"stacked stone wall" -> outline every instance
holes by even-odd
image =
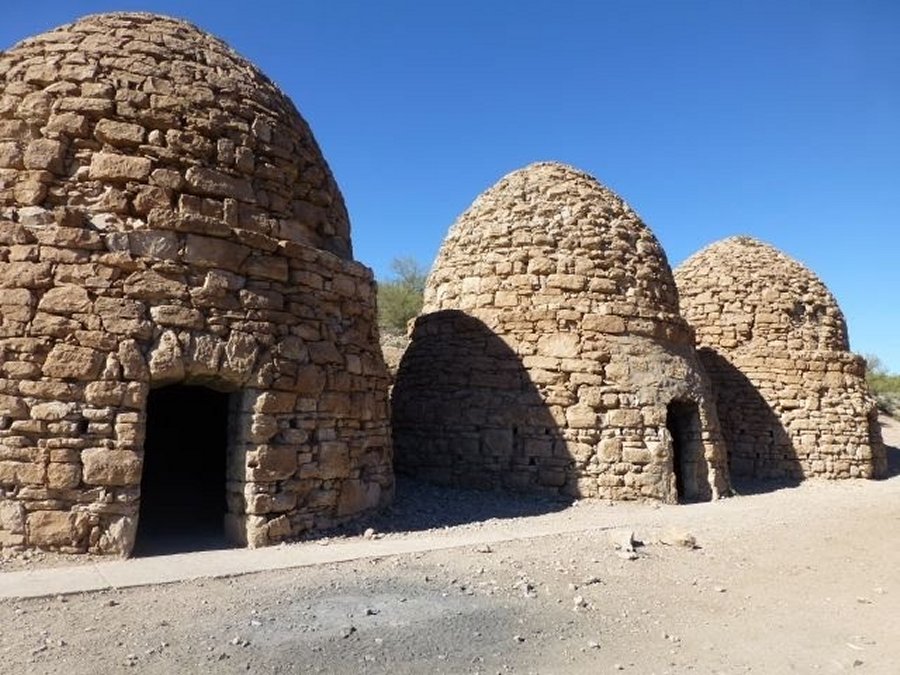
[[[833,478],[874,477],[884,472],[885,460],[875,405],[865,382],[865,361],[850,353],[845,320],[833,296],[816,276],[796,261],[773,248],[746,236],[720,241],[690,258],[675,271],[684,315],[695,330],[701,359],[714,385],[720,422],[728,446],[732,474],[765,478],[802,478],[814,475]]]
[[[537,164],[511,174],[478,198],[451,229],[427,282],[423,315],[417,319],[391,395],[397,469],[450,484],[514,488],[617,499],[653,498],[672,502],[679,498],[709,498],[727,491],[724,457],[706,381],[693,350],[691,332],[679,316],[674,280],[658,242],[630,208],[588,175],[558,164]],[[666,427],[668,405],[675,400],[694,401],[703,423],[702,445],[687,470],[698,474],[694,495],[677,495],[671,435]]]
[[[0,205],[0,546],[125,553],[133,546],[139,503],[149,388],[171,384],[197,384],[232,393],[228,449],[228,530],[233,540],[256,547],[334,524],[390,500],[393,488],[387,398],[388,378],[377,340],[374,282],[370,270],[349,259],[349,234],[343,202],[311,135],[291,104],[255,69],[216,40],[181,22],[147,15],[103,15],[28,40],[0,57]]]
[[[349,223],[341,195],[309,129],[288,98],[257,69],[217,39],[184,22],[148,14],[109,14],[94,16],[23,41],[4,53],[0,62],[0,206],[77,206],[92,214],[93,225],[99,230],[156,228],[222,237],[236,236],[251,243],[258,236],[309,244],[347,258],[351,257]]]

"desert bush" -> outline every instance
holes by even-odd
[[[867,380],[869,387],[877,402],[879,409],[890,415],[900,414],[900,375],[890,373],[879,358],[873,355],[866,355],[867,367]]]
[[[393,259],[390,266],[393,278],[378,283],[378,315],[379,325],[383,332],[398,334],[405,334],[408,321],[418,315],[422,307],[424,290],[427,272],[417,261],[409,257],[402,257]]]

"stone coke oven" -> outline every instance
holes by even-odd
[[[147,511],[141,495],[162,499],[163,520],[186,521],[192,514],[171,509],[178,495],[202,494],[212,501],[187,505],[211,512],[234,543],[264,546],[384,505],[393,491],[387,406],[387,376],[376,337],[373,275],[352,259],[348,217],[340,192],[311,133],[291,102],[260,72],[218,40],[181,21],[147,14],[110,14],[90,17],[22,42],[0,57],[0,545],[129,554],[142,524],[161,516]]]
[[[685,261],[675,272],[684,316],[696,331],[700,357],[713,383],[720,423],[728,446],[732,475],[764,478],[843,477],[875,477],[887,468],[877,417],[877,409],[865,382],[865,361],[850,352],[845,321],[837,302],[821,281],[803,265],[770,246],[748,237],[733,237],[711,245]]]
[[[451,228],[427,282],[424,310],[411,331],[411,343],[401,362],[392,394],[396,470],[444,483],[487,488],[500,487],[617,499],[650,498],[668,501],[715,498],[728,490],[726,462],[707,380],[695,356],[692,333],[679,314],[677,292],[665,255],[652,233],[622,200],[581,171],[556,163],[539,163],[511,173],[480,196]]]

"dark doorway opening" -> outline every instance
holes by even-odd
[[[702,439],[702,431],[698,405],[694,401],[684,400],[673,400],[667,408],[666,426],[672,438],[673,466],[676,482],[676,488],[679,502],[697,501],[710,498],[704,474],[705,463]]]
[[[228,438],[229,395],[199,386],[172,385],[152,390],[148,397],[139,521],[133,555],[154,555],[221,548],[227,548],[224,527],[226,508],[226,449]]]

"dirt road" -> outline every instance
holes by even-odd
[[[809,482],[800,487],[766,491],[712,503],[684,506],[629,504],[528,502],[509,497],[412,487],[400,495],[393,518],[376,524],[380,534],[392,521],[408,531],[385,534],[383,541],[438,535],[453,543],[476,529],[493,543],[220,579],[43,599],[0,602],[0,673],[215,673],[588,673],[624,671],[638,673],[897,673],[900,660],[900,483],[899,450],[891,450],[893,477],[882,481]],[[631,531],[640,542],[634,559],[613,545]],[[884,430],[890,445],[900,447],[900,425],[893,421]],[[554,526],[577,531],[529,538],[529,532]],[[696,539],[697,549],[678,544],[688,533]]]

